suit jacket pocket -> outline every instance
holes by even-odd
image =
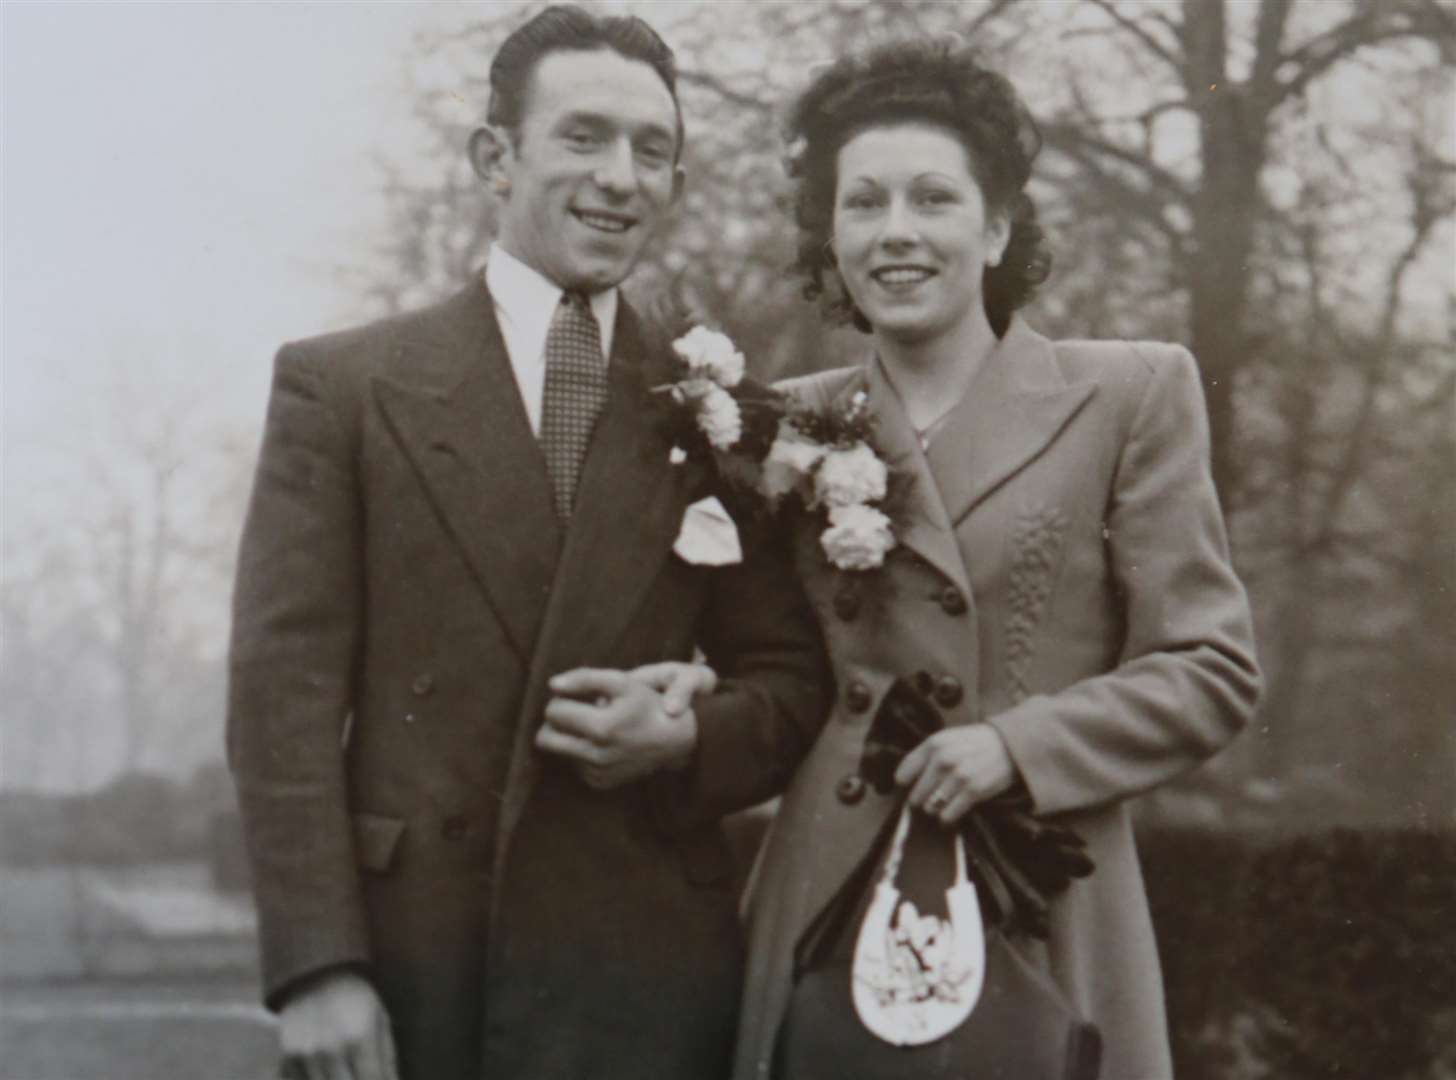
[[[387,873],[391,868],[399,842],[405,829],[405,824],[401,819],[366,813],[354,813],[352,817],[354,843],[357,863],[362,869],[376,873]]]
[[[675,840],[685,877],[692,885],[704,887],[729,883],[733,877],[735,867],[730,849],[720,827],[716,825],[712,828],[696,830]]]

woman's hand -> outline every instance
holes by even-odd
[[[645,683],[663,696],[662,707],[669,716],[681,716],[688,710],[695,696],[712,694],[717,686],[718,679],[715,671],[708,664],[665,661],[640,666],[628,672],[629,677]]]
[[[910,788],[909,804],[946,824],[954,823],[973,807],[1009,789],[1017,779],[1017,770],[1001,737],[994,727],[983,723],[945,729],[928,737],[904,758],[896,770],[895,779],[900,786]]]

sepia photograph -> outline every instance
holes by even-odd
[[[0,1080],[1456,1080],[1456,0],[301,0],[297,2],[9,0],[0,19]]]

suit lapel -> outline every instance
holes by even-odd
[[[374,380],[374,397],[442,519],[523,660],[532,657],[556,568],[562,532],[552,507],[545,463],[529,424],[487,290],[478,280],[442,308],[439,315],[398,346],[404,360],[392,377]]]
[[[1035,459],[1054,440],[1096,390],[1092,383],[1068,385],[1056,362],[1051,343],[1016,318],[932,443],[926,455],[951,523],[957,523],[991,493]]]
[[[579,485],[574,511],[530,669],[515,737],[498,826],[495,856],[495,880],[503,881],[510,841],[536,781],[541,764],[533,745],[549,696],[548,679],[594,659],[594,651],[615,641],[632,617],[643,595],[668,557],[688,499],[700,474],[696,466],[671,467],[668,460],[671,446],[645,413],[647,388],[667,380],[667,370],[659,371],[645,348],[636,318],[625,303],[619,305],[609,376],[609,400],[594,432]]]
[[[619,310],[610,370],[608,402],[592,437],[548,611],[546,631],[539,646],[559,671],[582,663],[597,644],[614,641],[633,614],[642,593],[651,584],[676,539],[691,479],[699,474],[695,466],[673,467],[668,461],[671,445],[649,420],[648,384],[667,381],[643,369],[647,361],[635,315],[622,303]]]

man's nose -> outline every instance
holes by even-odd
[[[614,142],[607,148],[595,171],[594,180],[599,187],[609,194],[624,197],[629,195],[637,188],[637,176],[633,149],[629,140],[623,139]]]

